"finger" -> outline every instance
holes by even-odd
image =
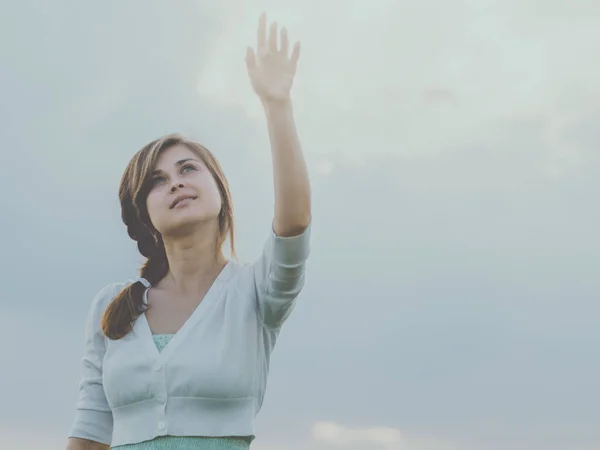
[[[269,52],[274,53],[278,52],[277,45],[277,29],[278,27],[277,22],[273,22],[270,26],[269,35]]]
[[[262,13],[259,19],[259,23],[257,35],[257,46],[258,56],[260,57],[266,54],[267,48],[266,24],[266,14]]]
[[[256,57],[254,52],[252,48],[248,47],[247,49],[246,58],[246,64],[249,71],[254,69],[256,66]]]
[[[300,42],[296,42],[293,48],[292,54],[290,58],[290,62],[294,72],[296,71],[297,65],[300,55]]]
[[[281,29],[280,46],[280,53],[283,55],[287,58],[288,53],[289,49],[289,42],[288,37],[287,30],[285,27]]]

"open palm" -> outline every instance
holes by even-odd
[[[289,56],[289,42],[286,28],[281,28],[279,43],[278,39],[278,27],[276,22],[271,23],[267,37],[266,15],[262,13],[259,22],[257,41],[257,53],[250,46],[247,51],[246,62],[252,87],[258,96],[264,101],[283,101],[289,99],[300,53],[300,43],[296,42]]]

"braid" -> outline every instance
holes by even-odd
[[[140,271],[140,276],[146,279],[151,285],[155,285],[167,275],[169,268],[162,238],[158,233],[154,235],[141,221],[137,209],[124,198],[122,217],[127,227],[128,236],[137,241],[137,246],[140,253],[147,258]],[[109,304],[102,319],[102,326],[104,334],[111,339],[120,339],[130,332],[134,323],[140,315],[146,311],[146,306],[144,302],[144,294],[146,289],[141,282],[135,282],[122,290]]]
[[[142,267],[139,275],[149,281],[151,285],[155,285],[167,275],[169,268],[168,262],[164,246],[161,238],[160,237],[155,241],[152,237],[150,241],[138,241],[138,248],[143,255],[147,257],[147,260]],[[147,250],[148,254],[144,254]]]

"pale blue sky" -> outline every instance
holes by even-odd
[[[130,157],[145,143],[163,134],[180,131],[206,144],[222,162],[231,183],[236,208],[238,253],[246,261],[257,256],[268,234],[272,212],[271,171],[265,126],[247,81],[243,60],[246,44],[253,44],[255,19],[263,8],[288,25],[291,37],[302,39],[303,51],[294,95],[299,129],[311,171],[314,195],[313,241],[308,283],[276,347],[265,405],[259,417],[255,450],[600,450],[600,366],[599,349],[600,185],[600,59],[600,3],[518,0],[491,1],[423,0],[415,6],[382,0],[296,4],[288,0],[227,0],[212,8],[195,1],[53,2],[23,0],[6,5],[0,21],[0,122],[2,126],[0,228],[4,236],[0,327],[4,343],[0,382],[0,449],[55,450],[63,448],[74,410],[85,317],[93,295],[106,284],[135,276],[141,258],[121,223],[117,192],[119,179]]]

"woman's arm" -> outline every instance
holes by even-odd
[[[309,254],[311,211],[311,196],[308,172],[296,130],[290,94],[301,48],[296,42],[290,56],[288,37],[285,28],[281,30],[279,43],[276,23],[271,24],[267,38],[266,16],[262,14],[259,23],[256,56],[252,49],[248,48],[246,60],[252,87],[261,100],[266,116],[272,153],[275,196],[275,206],[273,228],[260,258],[252,265],[255,286],[258,316],[262,324],[270,330],[278,330],[292,311],[296,298],[304,286],[306,261]]]
[[[105,337],[101,325],[101,317],[108,303],[123,286],[117,284],[111,284],[102,289],[94,298],[86,319],[84,353],[81,362],[82,373],[79,385],[79,392],[74,419],[68,437],[68,450],[93,449],[107,450],[111,442],[113,429],[113,416],[104,391],[103,382],[103,361],[106,349]]]
[[[272,153],[275,197],[274,231],[278,236],[287,237],[299,235],[307,228],[311,219],[311,199],[310,184],[307,167],[296,130],[291,101],[263,101],[268,127]]]
[[[111,446],[104,444],[86,439],[74,438],[69,438],[67,444],[66,450],[109,450]]]
[[[281,30],[278,44],[278,28],[276,22],[271,23],[267,37],[266,18],[264,14],[260,17],[257,42],[257,55],[252,49],[248,48],[246,60],[252,87],[259,97],[265,111],[271,145],[274,175],[275,199],[274,231],[278,236],[289,237],[301,234],[309,225],[311,218],[310,184],[306,165],[296,130],[290,94],[300,53],[300,45],[296,42],[290,56],[287,32],[285,28]]]

